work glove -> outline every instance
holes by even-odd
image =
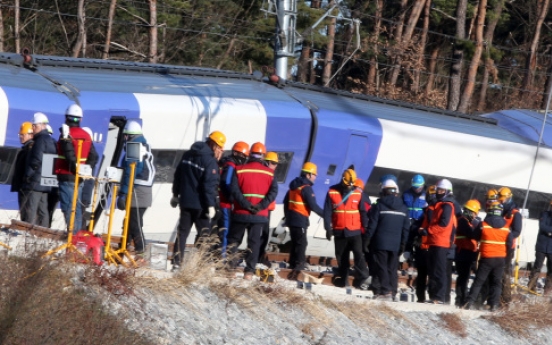
[[[404,253],[405,247],[405,243],[401,243],[400,245],[399,252],[399,256],[402,255],[403,251]]]
[[[209,219],[214,219],[214,218],[216,214],[216,212],[215,207],[211,206],[212,207],[208,207],[208,210],[207,215]]]
[[[409,260],[411,257],[411,253],[407,251],[408,252],[404,252],[403,255],[402,253],[404,260]]]
[[[63,139],[68,139],[69,137],[69,126],[67,124],[63,124],[61,128],[61,135]]]
[[[255,214],[259,212],[259,206],[257,205],[251,205],[248,209],[248,210],[251,214]]]
[[[419,235],[423,236],[427,236],[428,234],[427,229],[421,228],[418,231]]]
[[[176,208],[178,206],[179,202],[179,198],[177,196],[173,196],[170,200],[170,204],[172,208]]]
[[[121,194],[118,196],[117,203],[117,209],[122,210],[126,210],[126,194]]]
[[[331,239],[333,235],[333,230],[327,230],[326,233],[326,239],[329,241],[331,241]]]
[[[364,238],[363,239],[363,251],[365,252],[369,252],[370,239],[371,241],[370,237],[366,237]]]

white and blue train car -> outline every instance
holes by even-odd
[[[366,190],[376,199],[380,175],[395,173],[402,189],[408,188],[412,176],[417,173],[424,175],[429,184],[444,176],[453,182],[455,196],[462,203],[471,198],[484,199],[486,190],[491,187],[508,186],[513,190],[516,203],[521,207],[528,187],[543,115],[535,112],[512,110],[475,117],[366,96],[289,82],[279,85],[272,85],[255,76],[217,70],[111,61],[34,56],[31,65],[24,65],[22,57],[15,54],[0,54],[0,224],[18,217],[16,193],[10,193],[10,183],[16,154],[20,146],[17,133],[22,122],[31,120],[35,111],[46,113],[57,137],[68,105],[77,101],[85,111],[82,125],[92,129],[96,148],[101,158],[95,172],[96,177],[104,177],[107,168],[118,164],[123,149],[121,132],[127,119],[137,119],[142,122],[145,135],[153,149],[157,171],[153,192],[153,205],[145,214],[144,229],[147,240],[174,241],[179,212],[169,206],[173,175],[182,153],[195,141],[202,140],[213,130],[222,130],[227,136],[227,150],[235,141],[264,142],[268,150],[278,152],[281,163],[275,173],[279,184],[278,206],[271,219],[271,227],[276,226],[282,217],[282,202],[289,183],[299,174],[303,162],[312,161],[318,165],[318,178],[314,187],[318,202],[322,205],[329,185],[337,183],[343,170],[353,163],[360,178],[366,181]],[[533,261],[539,213],[547,209],[552,196],[552,185],[547,177],[552,170],[552,123],[547,123],[543,145],[540,149],[531,184],[522,236],[520,262]],[[308,255],[333,256],[333,244],[326,240],[322,221],[313,214],[309,231]],[[98,206],[96,232],[107,232],[106,204],[109,200],[109,184],[101,185],[102,196]],[[119,233],[124,213],[116,210],[114,233]],[[54,228],[66,228],[59,210],[54,217]]]

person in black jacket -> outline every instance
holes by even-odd
[[[379,286],[374,293],[377,299],[382,299],[389,300],[393,299],[397,292],[398,278],[397,272],[398,258],[404,250],[410,227],[410,219],[408,216],[408,209],[398,195],[399,191],[398,187],[393,180],[388,180],[383,182],[382,187],[382,195],[373,206],[370,213],[370,218],[367,233],[367,240],[365,244],[373,254],[373,260],[375,267],[375,273],[379,281]]]
[[[28,164],[28,160],[33,144],[33,131],[31,122],[23,122],[18,135],[20,142],[23,145],[21,149],[17,154],[14,166],[14,170],[11,185],[10,192],[18,192],[18,202],[21,220],[27,222],[29,221],[29,216],[26,211],[25,202],[25,198],[28,193],[26,189],[24,178],[26,168]]]
[[[289,190],[286,194],[284,200],[284,211],[286,226],[290,228],[291,245],[289,261],[290,267],[293,271],[290,275],[289,279],[296,279],[299,272],[305,268],[306,260],[306,249],[308,244],[307,237],[307,233],[309,225],[309,217],[312,210],[321,217],[323,217],[323,209],[317,204],[314,192],[312,188],[317,176],[317,169],[316,165],[310,162],[306,162],[302,168],[300,176],[294,179],[289,186]]]
[[[27,222],[49,228],[48,194],[51,190],[51,186],[45,186],[41,185],[42,163],[44,154],[54,154],[57,152],[55,144],[47,130],[48,118],[42,113],[35,113],[33,121],[33,145],[28,158],[24,176],[28,192],[25,204]]]
[[[549,293],[552,289],[552,201],[548,210],[541,213],[539,220],[539,231],[535,248],[535,261],[529,278],[528,289],[535,291],[536,289],[537,281],[545,259],[547,260],[547,271],[544,288],[545,294]]]
[[[226,137],[221,131],[213,131],[207,138],[206,142],[200,141],[193,144],[189,151],[184,153],[175,172],[172,187],[173,196],[170,203],[172,207],[180,206],[180,220],[178,227],[176,242],[174,246],[177,250],[173,258],[173,270],[178,270],[184,257],[184,249],[194,223],[198,234],[210,235],[211,227],[211,219],[215,219],[217,199],[217,189],[219,182],[219,174],[218,161],[222,156]]]

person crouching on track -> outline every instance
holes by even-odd
[[[198,234],[210,235],[211,221],[216,216],[217,192],[219,176],[218,160],[222,157],[223,149],[226,142],[226,137],[221,131],[213,131],[204,142],[197,142],[192,145],[189,151],[185,152],[174,174],[172,189],[173,196],[169,202],[173,208],[180,206],[180,216],[177,239],[175,244],[176,252],[173,258],[173,270],[178,270],[182,262],[187,240],[194,223]]]
[[[462,211],[456,209],[456,203],[452,194],[452,185],[450,181],[446,179],[441,179],[436,183],[437,193],[436,191],[437,202],[431,219],[428,228],[428,243],[429,247],[428,251],[429,259],[429,292],[430,302],[436,304],[444,304],[446,300],[446,296],[451,293],[446,291],[449,284],[449,279],[447,273],[447,266],[449,262],[447,256],[452,246],[454,239],[454,230],[457,225],[457,220],[456,215]]]
[[[535,261],[529,278],[528,289],[536,292],[537,282],[545,259],[546,259],[547,270],[544,289],[544,295],[549,294],[552,290],[552,200],[547,211],[542,212],[539,218],[539,231],[535,247]]]
[[[506,221],[502,216],[503,210],[502,203],[495,201],[487,205],[487,215],[482,223],[481,222],[473,232],[471,237],[480,242],[480,259],[475,279],[470,290],[468,303],[465,305],[465,309],[469,309],[473,306],[486,279],[490,277],[490,295],[488,303],[491,311],[495,311],[499,306],[502,289],[502,282],[503,272],[505,268],[507,252],[511,247],[512,241],[511,233]]]
[[[365,244],[373,254],[373,258],[375,266],[375,272],[380,284],[378,291],[374,291],[376,298],[386,300],[393,300],[397,292],[398,278],[397,271],[398,267],[398,257],[404,251],[410,228],[410,219],[408,216],[408,209],[401,199],[398,195],[399,191],[397,184],[392,180],[387,180],[382,185],[382,197],[377,200],[370,213],[370,217]]]
[[[239,141],[234,144],[231,155],[222,159],[219,163],[221,176],[220,175],[219,191],[219,195],[221,211],[221,216],[218,220],[219,237],[221,242],[221,254],[223,258],[226,258],[227,239],[228,231],[230,227],[231,221],[232,204],[233,200],[231,194],[231,190],[232,182],[235,177],[236,166],[237,167],[245,164],[249,155],[249,145],[243,141]]]
[[[317,204],[314,192],[312,188],[317,176],[317,166],[310,162],[306,162],[302,168],[300,176],[296,178],[290,183],[288,191],[284,199],[284,212],[286,219],[286,225],[290,228],[291,243],[290,256],[289,261],[292,271],[288,277],[290,279],[296,279],[301,270],[305,269],[306,262],[307,234],[309,224],[309,217],[312,210],[322,218],[324,210]]]
[[[333,235],[334,237],[335,254],[338,265],[337,275],[334,280],[334,285],[349,286],[348,277],[350,262],[350,252],[353,251],[355,269],[360,288],[365,290],[369,287],[368,270],[363,253],[363,240],[364,230],[367,225],[367,215],[362,198],[362,194],[354,186],[356,175],[355,171],[351,169],[346,169],[343,174],[341,182],[330,187],[325,199],[324,210],[324,224],[326,231],[326,237],[330,242]]]
[[[234,207],[231,226],[228,236],[228,251],[233,257],[230,264],[235,267],[237,262],[235,255],[237,248],[242,241],[246,228],[248,232],[247,244],[246,265],[244,271],[244,279],[251,280],[253,276],[260,254],[262,243],[266,243],[268,235],[268,205],[275,200],[278,190],[278,186],[274,176],[274,171],[265,165],[262,159],[267,150],[262,143],[254,143],[251,148],[251,155],[248,163],[236,168],[236,177],[233,181],[232,188],[232,196],[234,200]]]
[[[457,272],[456,287],[456,299],[455,304],[458,308],[464,305],[468,302],[468,283],[472,267],[477,260],[478,252],[478,245],[476,241],[470,237],[474,230],[482,220],[477,216],[481,207],[478,200],[473,199],[467,201],[463,207],[463,215],[458,218],[458,226],[455,241],[456,246],[455,263]]]

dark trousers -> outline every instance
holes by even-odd
[[[173,264],[179,265],[182,263],[187,240],[193,224],[195,224],[198,233],[210,231],[210,222],[203,211],[204,210],[196,209],[180,208],[180,219],[179,221],[177,238],[175,243],[175,247],[177,250],[173,256]]]
[[[129,244],[132,240],[134,242],[135,252],[143,252],[145,248],[145,238],[143,232],[143,217],[147,209],[148,208],[132,208],[131,206],[129,213],[129,219],[127,239],[127,249]]]
[[[355,270],[358,276],[357,277],[360,283],[361,282],[369,277],[368,269],[366,264],[362,247],[362,239],[360,235],[349,237],[334,237],[335,254],[338,265],[338,275],[347,286],[350,263],[350,253],[353,252]]]
[[[452,278],[453,264],[454,260],[452,259],[447,259],[446,264],[446,276],[447,280],[445,294],[445,303],[449,304],[451,299],[452,283]]]
[[[20,191],[18,194],[18,200],[20,208],[20,212],[21,220],[38,226],[49,227],[48,198],[48,193],[44,192],[30,191]]]
[[[502,283],[502,289],[501,298],[504,303],[508,303],[512,301],[511,292],[511,288],[512,280],[511,282],[512,266],[512,262],[515,253],[515,249],[511,248],[507,250],[507,255],[505,259],[505,264],[503,272]]]
[[[231,223],[231,208],[221,208],[221,214],[217,222],[218,226],[218,234],[219,234],[221,254],[223,258],[226,258],[226,252],[228,241],[227,237]]]
[[[254,272],[260,256],[262,243],[266,243],[268,236],[268,223],[245,223],[233,221],[228,236],[228,251],[232,257],[231,264],[234,268],[237,264],[236,252],[243,239],[246,229],[247,231],[247,248],[245,257],[246,265],[244,272]]]
[[[534,285],[534,287],[530,286],[531,290],[535,290],[536,285],[536,281],[537,281],[544,263],[545,258],[547,261],[546,265],[547,267],[547,276],[545,282],[545,288],[544,286],[545,291],[552,289],[552,253],[543,253],[536,251],[535,254],[536,258],[532,269],[529,277],[530,285]]]
[[[305,269],[306,259],[306,249],[308,244],[307,237],[307,228],[297,227],[290,227],[291,245],[289,261],[291,269],[297,270],[301,270]]]
[[[489,306],[498,306],[502,288],[502,279],[505,266],[505,262],[504,258],[481,258],[479,261],[479,265],[474,282],[470,290],[469,299],[470,304],[474,304],[485,281],[489,278],[490,290],[490,294],[488,302]]]
[[[56,208],[59,201],[59,192],[58,188],[52,188],[52,191],[48,193],[47,202],[47,206],[49,217],[49,227],[51,227],[54,213]]]
[[[393,251],[380,250],[376,250],[373,255],[375,267],[376,275],[378,277],[380,285],[379,291],[374,291],[374,294],[378,295],[397,294],[398,277],[397,271],[398,267],[398,253]]]
[[[448,283],[447,272],[447,263],[448,265],[447,255],[449,248],[434,246],[430,246],[428,252],[429,259],[428,263],[429,263],[429,298],[434,301],[445,302],[446,296],[446,291]]]
[[[465,260],[461,261],[455,261],[457,273],[456,284],[456,296],[455,305],[459,306],[463,306],[468,302],[469,292],[468,285],[471,272],[471,268],[475,260]]]
[[[428,250],[421,249],[417,248],[415,252],[415,265],[417,270],[416,285],[416,294],[418,302],[425,302],[426,296],[426,292],[428,285],[428,266],[429,254]]]

